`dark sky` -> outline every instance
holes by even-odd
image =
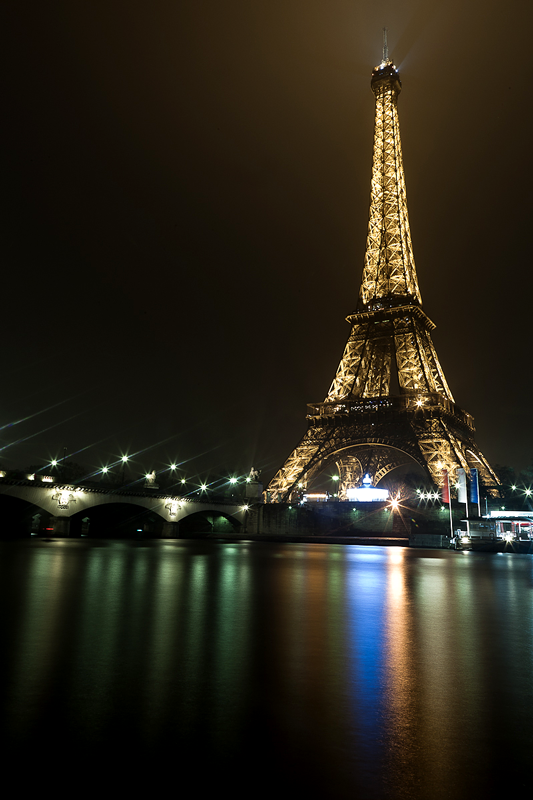
[[[490,462],[525,467],[533,457],[531,334],[533,304],[530,248],[533,106],[530,95],[532,0],[490,1],[222,0],[53,2],[11,3],[4,24],[7,95],[4,99],[4,250],[0,413],[2,464],[23,466],[67,452],[91,469],[133,452],[140,471],[186,460],[189,473],[246,473],[254,463],[268,480],[305,431],[306,403],[325,399],[350,329],[344,318],[355,307],[362,272],[368,215],[374,106],[369,75],[381,58],[381,28],[388,25],[390,52],[401,73],[400,119],[413,247],[425,310],[438,326],[433,339],[456,402],[475,416],[478,442]]]

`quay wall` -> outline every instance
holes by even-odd
[[[450,520],[448,508],[443,511],[439,507],[420,505],[411,507],[404,505],[399,509],[391,511],[389,503],[371,503],[329,502],[305,507],[287,504],[267,504],[254,506],[249,510],[243,532],[256,536],[376,536],[405,538],[410,537],[422,546],[441,546],[441,538],[450,536]],[[453,509],[453,528],[458,528],[464,513],[464,506]]]

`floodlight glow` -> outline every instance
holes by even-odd
[[[128,461],[128,457],[126,454],[124,457],[123,455],[121,459],[123,463],[126,463]]]
[[[170,467],[170,469],[174,471],[177,467],[177,465],[175,464],[171,464]]]
[[[204,491],[207,489],[207,485],[205,484],[206,483],[202,484],[200,488]]]
[[[102,469],[102,473],[107,473],[108,471],[108,467],[103,467]]]
[[[245,511],[249,510],[249,506],[248,505],[244,505],[242,508],[243,511]]]
[[[51,461],[51,466],[56,466],[58,462],[55,459]]]
[[[185,478],[182,478],[181,481],[182,484],[185,484],[186,480]]]
[[[526,489],[525,492],[526,496],[530,496],[532,492],[532,490],[530,489]]]
[[[232,484],[236,484],[237,482],[237,478],[235,477],[231,477],[229,482]]]
[[[399,505],[399,501],[396,499],[392,499],[390,502],[391,509],[396,510],[397,510]]]
[[[339,476],[337,475],[333,475],[331,479],[334,481],[338,481],[339,480]]]

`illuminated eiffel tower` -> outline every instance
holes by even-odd
[[[480,482],[489,494],[498,496],[499,481],[476,444],[473,417],[455,404],[431,339],[434,324],[423,311],[411,243],[397,106],[401,85],[398,71],[388,56],[385,31],[382,62],[372,71],[371,87],[376,99],[373,160],[369,222],[365,261],[357,310],[347,317],[351,330],[340,364],[325,401],[308,406],[308,430],[267,486],[267,501],[286,502],[297,492],[307,489],[315,477],[332,466],[339,475],[338,496],[345,500],[348,487],[359,485],[364,474],[370,472],[376,485],[383,477],[397,468],[416,464],[424,470],[428,479],[438,487],[442,481],[442,470],[447,469],[452,480],[457,468],[477,468]]]

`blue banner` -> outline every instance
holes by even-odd
[[[470,471],[470,501],[473,503],[478,503],[479,501],[478,469],[472,468]]]

